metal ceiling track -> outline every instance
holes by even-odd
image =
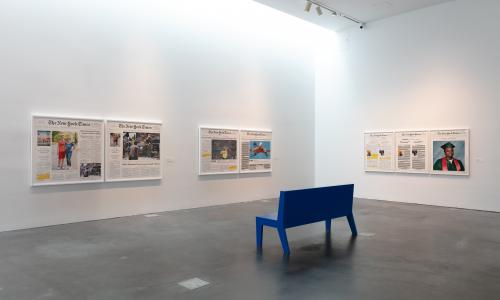
[[[361,29],[364,27],[365,23],[357,19],[331,7],[318,1],[314,0],[307,0],[307,2],[311,3],[328,11],[332,13],[333,15],[338,17],[342,17],[348,20],[357,24],[359,24]]]

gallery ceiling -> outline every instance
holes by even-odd
[[[451,1],[454,0],[319,0],[315,1],[335,9],[340,12],[367,23],[425,7]],[[340,31],[357,25],[343,18],[335,17],[323,9],[323,15],[317,16],[314,4],[309,13],[304,10],[306,0],[254,0],[284,12],[333,30]]]

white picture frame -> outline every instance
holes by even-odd
[[[229,174],[239,174],[239,129],[221,126],[207,126],[203,125],[198,127],[198,176]],[[224,147],[221,149],[213,149],[213,147]]]
[[[240,129],[239,148],[240,163],[239,164],[240,173],[244,174],[247,173],[268,173],[272,172],[272,162],[273,154],[272,150],[273,144],[272,137],[273,133],[272,130],[264,129]],[[256,151],[251,151],[253,146]],[[256,143],[255,148],[252,144]]]
[[[30,182],[32,186],[62,185],[92,183],[104,183],[104,128],[105,120],[99,118],[53,115],[31,114],[30,169]],[[54,137],[59,141],[66,140],[65,144],[71,143],[71,157],[66,154],[70,151],[64,151],[65,157],[61,158],[62,153],[61,149],[62,145],[54,145]],[[83,133],[85,137],[81,138]]]
[[[429,158],[430,174],[437,175],[466,176],[470,176],[470,129],[465,127],[458,127],[460,128],[442,129],[433,129],[429,131],[429,141],[431,152]],[[445,149],[441,149],[444,144],[450,142],[453,146],[453,165],[458,164],[458,165],[462,164],[465,170],[461,171],[447,170],[436,170],[436,164],[439,165],[439,160],[445,158]],[[440,152],[442,156],[438,156]]]
[[[395,131],[374,130],[364,131],[364,151],[363,155],[364,159],[364,172],[372,172],[395,173]]]
[[[105,158],[105,182],[112,182],[136,181],[157,180],[163,180],[164,159],[163,156],[164,143],[162,133],[163,129],[163,123],[159,121],[145,120],[108,119],[105,123]],[[151,139],[141,150],[140,144],[137,149],[138,155],[134,160],[126,160],[125,138],[125,134],[131,135],[132,130],[135,135],[136,139],[142,139],[143,135],[147,139]],[[116,147],[112,144],[114,139],[110,136],[114,134],[120,134]],[[144,148],[146,146],[151,149],[147,152]],[[149,152],[143,156],[139,153]],[[142,156],[145,160],[140,160]],[[150,175],[141,175],[143,174],[152,174]]]
[[[400,173],[423,174],[428,174],[430,169],[429,162],[430,149],[429,144],[429,138],[430,134],[428,129],[418,129],[410,130],[404,129],[406,130],[395,130],[395,172]],[[402,148],[401,144],[406,144],[410,149],[399,149]],[[425,165],[421,168],[422,163]],[[404,160],[400,158],[404,156]],[[408,164],[408,168],[406,168],[406,164]],[[404,164],[405,167],[401,166]]]

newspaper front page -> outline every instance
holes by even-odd
[[[137,180],[162,179],[162,162],[160,154],[161,144],[161,123],[138,122],[122,121],[106,121],[106,181],[122,181]]]
[[[434,130],[430,131],[431,161],[431,173],[434,174],[459,175],[469,175],[470,166],[469,165],[469,129],[451,129],[449,130]]]
[[[424,173],[428,172],[428,152],[429,154],[428,139],[429,136],[428,131],[398,131],[396,134],[396,145],[397,149],[396,164],[396,171],[400,172],[419,173]]]
[[[364,136],[365,148],[364,156],[365,166],[365,171],[369,171],[390,172],[394,171],[394,132],[365,132]]]
[[[74,183],[95,182],[103,182],[104,148],[104,121],[87,119],[58,117],[32,116],[32,157],[31,161],[32,177],[32,185],[70,184]]]
[[[239,131],[234,129],[212,128],[200,127],[199,132],[199,174],[202,175],[219,174],[238,173],[239,155],[238,151],[239,135]]]
[[[271,155],[272,139],[272,131],[267,131],[241,130],[240,133],[240,150],[241,155],[240,172],[245,173],[272,172],[272,159]]]

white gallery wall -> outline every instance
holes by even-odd
[[[500,188],[497,168],[500,145],[500,40],[498,30],[498,12],[500,8],[500,1],[492,0],[467,1],[457,0],[368,24],[366,31],[355,29],[341,33],[339,50],[324,60],[317,74],[316,121],[316,185],[328,185],[355,182],[355,196],[366,198],[496,211],[500,211]],[[368,130],[464,128],[470,127],[470,176],[416,175],[376,173],[364,173],[363,168],[364,147],[363,140],[363,131]]]
[[[332,42],[333,33],[249,0],[186,1],[94,0],[5,0],[0,2],[0,96],[1,102],[0,135],[4,142],[0,150],[1,163],[0,182],[0,231],[6,230],[237,202],[276,197],[281,189],[304,187],[314,185],[315,50],[325,36]],[[100,118],[161,121],[163,128],[161,156],[165,164],[163,181],[132,182],[36,187],[30,187],[30,114]],[[234,175],[198,177],[198,129],[199,125],[273,129],[273,174]]]

